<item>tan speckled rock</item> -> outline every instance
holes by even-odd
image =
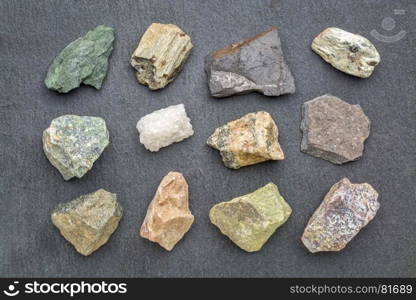
[[[177,26],[172,24],[165,24],[153,23],[146,31],[142,37],[137,48],[134,52],[131,58],[131,64],[137,71],[136,76],[139,83],[146,85],[153,90],[164,88],[169,83],[174,80],[183,67],[193,47],[190,37]]]
[[[157,243],[164,248],[169,251],[182,239],[184,235],[190,228],[194,220],[194,217],[189,209],[188,192],[188,185],[182,174],[177,172],[169,172],[162,180],[157,190],[155,195],[148,208],[147,213],[140,230],[140,236],[149,240]]]
[[[348,74],[363,78],[369,77],[373,72],[375,66],[379,64],[380,60],[380,56],[374,45],[366,38],[359,35],[348,32],[338,28],[331,27],[320,33],[312,42],[312,49],[327,62],[337,69]]]
[[[377,199],[378,195],[377,191],[368,183],[358,184],[353,184],[346,178],[333,185],[318,208],[311,217],[305,229],[301,240],[311,253],[323,251],[338,251],[343,249],[358,233],[363,228],[374,218],[380,205]]]
[[[234,169],[270,160],[284,160],[284,154],[278,142],[278,129],[276,124],[268,112],[261,111],[254,113],[250,113],[237,120],[232,121],[221,127],[217,128],[207,141],[208,145],[220,151],[225,166]]]
[[[122,216],[122,208],[117,200],[116,194],[111,193],[101,189],[93,193],[81,196],[76,199],[64,204],[60,204],[53,212],[51,218],[54,225],[59,229],[61,234],[74,246],[79,253],[86,256],[91,254],[107,242],[111,235],[116,229]]]

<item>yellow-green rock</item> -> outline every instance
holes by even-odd
[[[281,195],[276,184],[270,183],[253,192],[233,199],[227,202],[222,202],[212,207],[209,214],[211,222],[219,228],[222,233],[230,238],[234,243],[247,252],[259,251],[276,229],[286,222],[292,212],[291,208]]]

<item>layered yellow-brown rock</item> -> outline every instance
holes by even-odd
[[[155,195],[148,208],[146,216],[140,229],[140,236],[149,240],[157,243],[164,248],[169,251],[182,239],[184,235],[190,228],[194,220],[194,217],[189,209],[188,185],[182,174],[177,172],[169,172],[162,180],[157,190]]]
[[[99,189],[94,193],[83,195],[76,199],[64,204],[60,204],[53,212],[51,216],[53,224],[59,229],[64,238],[72,244],[78,252],[85,256],[89,255],[105,244],[116,229],[122,216],[122,208],[117,200],[116,194],[108,192],[103,189]]]
[[[207,141],[208,145],[220,151],[225,166],[234,169],[270,160],[284,160],[284,154],[278,141],[278,127],[269,113],[264,111],[254,113],[250,113],[237,120],[232,121],[221,127],[217,128]]]
[[[152,90],[164,88],[168,84],[175,79],[175,78],[182,69],[193,47],[190,37],[177,26],[172,24],[165,24],[153,23],[146,31],[142,37],[137,48],[132,55],[131,60],[131,64],[137,71],[136,76],[139,83],[146,85]]]

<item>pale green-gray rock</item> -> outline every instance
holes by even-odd
[[[113,49],[114,31],[111,27],[100,25],[93,30],[88,32],[83,36],[72,42],[62,50],[58,56],[54,60],[48,71],[45,81],[46,88],[62,93],[66,93],[74,89],[79,87],[81,83],[95,87],[96,89],[100,89],[107,73],[108,65],[108,59]]]
[[[292,209],[280,194],[276,184],[270,183],[252,193],[235,198],[227,202],[222,202],[212,207],[209,214],[211,222],[219,228],[222,233],[230,238],[234,243],[247,252],[252,252],[260,250],[276,229],[286,222],[292,211]]]
[[[102,118],[96,117],[69,115],[64,115],[57,118],[52,121],[50,127],[43,132],[43,148],[45,153],[51,164],[57,168],[66,180],[76,177],[80,178],[92,168],[93,164],[99,157],[109,143],[109,134],[105,122]]]
[[[363,78],[367,78],[373,73],[374,69],[380,62],[380,56],[376,48],[369,40],[362,36],[348,32],[338,28],[330,27],[319,34],[313,41],[311,46],[314,52],[321,56],[325,61],[337,69],[351,75]]]

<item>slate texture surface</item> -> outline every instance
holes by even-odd
[[[1,1],[0,8],[0,276],[49,276],[197,277],[368,276],[416,276],[415,132],[416,58],[414,54],[415,42],[416,2],[403,0],[241,1],[132,1],[95,0],[61,1]],[[276,98],[253,94],[220,99],[210,97],[203,65],[205,56],[214,50],[267,29],[273,25],[279,27],[285,57],[296,79],[297,93]],[[354,104],[359,104],[372,121],[371,134],[366,143],[363,157],[358,161],[339,166],[300,152],[300,107],[302,103],[328,92]],[[381,207],[376,217],[342,252],[310,254],[300,241],[304,226],[331,186],[345,176],[353,182],[369,182],[380,194]],[[209,222],[208,212],[213,205],[253,191],[272,180],[293,209],[292,216],[258,253],[246,253],[234,245]],[[105,119],[110,132],[111,143],[89,173],[83,179],[66,182],[43,154],[41,136],[52,120],[62,114],[73,114],[99,116]],[[105,246],[89,257],[81,257],[50,222],[50,213],[56,205],[100,188],[116,193],[125,213],[118,229]],[[48,68],[54,57],[70,42],[101,23],[116,29],[116,39],[107,77],[101,90],[85,86],[64,95],[48,90],[43,83]],[[214,129],[249,112],[259,110],[269,111],[279,125],[279,140],[286,155],[285,161],[264,163],[236,170],[225,169],[217,152],[204,143]],[[155,92],[137,83],[129,59],[142,34],[152,22],[175,23],[190,35],[195,46],[184,68],[175,81],[164,89]],[[182,172],[190,186],[190,207],[195,216],[195,224],[171,253],[138,236],[139,227],[160,180],[171,170]],[[312,38],[331,25],[368,37],[381,53],[382,61],[370,79],[354,78],[334,69],[310,49]],[[195,136],[155,153],[148,152],[140,143],[135,124],[140,117],[157,109],[184,102],[195,130]],[[393,35],[404,29],[408,33],[400,41],[393,43],[380,42],[369,34],[373,29],[384,35]],[[394,30],[386,31],[380,25],[387,16],[397,21]],[[395,15],[393,9],[404,9],[406,14]]]

